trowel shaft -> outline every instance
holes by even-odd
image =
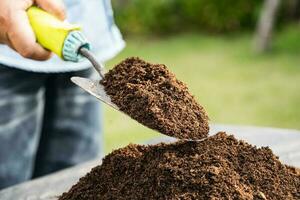
[[[83,47],[79,49],[78,52],[79,53],[90,61],[95,69],[99,74],[102,77],[100,78],[104,78],[104,74],[105,74],[104,70],[104,66],[98,62],[97,61],[91,51],[90,51],[86,48]]]

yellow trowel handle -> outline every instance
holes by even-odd
[[[81,29],[80,26],[74,25],[64,22],[60,20],[54,16],[37,7],[33,6],[28,9],[27,12],[31,26],[32,26],[38,42],[40,44],[45,48],[53,52],[63,59],[65,59],[63,54],[63,50],[65,43],[65,41],[71,31],[78,31]]]

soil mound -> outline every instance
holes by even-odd
[[[112,102],[116,104],[120,109],[134,119],[148,127],[167,135],[183,139],[200,139],[206,137],[209,131],[208,117],[203,107],[198,104],[193,96],[189,92],[187,86],[182,82],[176,79],[175,75],[169,71],[165,65],[161,64],[151,64],[136,57],[132,57],[123,61],[107,73],[101,83],[104,87],[107,93],[111,98]]]
[[[94,168],[66,193],[61,196],[59,200],[131,199],[129,200],[142,199],[246,199],[270,199],[274,200],[289,199],[300,199],[300,176],[294,168],[282,164],[269,148],[257,148],[243,141],[236,140],[233,136],[229,136],[222,132],[203,141],[179,141],[175,143],[167,144],[161,144],[149,146],[137,145],[130,145],[124,148],[114,151],[103,159],[103,164]]]

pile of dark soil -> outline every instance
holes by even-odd
[[[151,64],[136,57],[132,57],[123,61],[107,73],[101,83],[104,87],[107,93],[111,98],[112,102],[116,104],[120,109],[134,119],[148,127],[167,135],[183,139],[200,139],[206,137],[209,130],[208,117],[203,107],[198,104],[194,98],[189,92],[187,86],[182,82],[176,79],[175,75],[169,71],[165,65],[159,64]]]
[[[126,147],[115,151],[105,157],[101,166],[96,167],[84,177],[66,193],[61,196],[59,200],[131,199],[132,200],[139,199],[213,199],[270,199],[274,200],[291,199],[300,199],[300,176],[294,168],[282,164],[269,148],[257,148],[245,142],[236,140],[233,136],[228,136],[224,133],[217,134],[202,141],[179,141],[175,143],[167,144],[161,144],[149,146],[137,145],[130,145]]]

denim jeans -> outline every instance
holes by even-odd
[[[102,139],[101,109],[99,101],[75,85],[70,81],[70,77],[75,76],[90,77],[94,74],[92,69],[74,72],[51,74],[37,73],[29,72],[11,68],[0,65],[0,189],[74,165],[94,158],[101,155]]]

